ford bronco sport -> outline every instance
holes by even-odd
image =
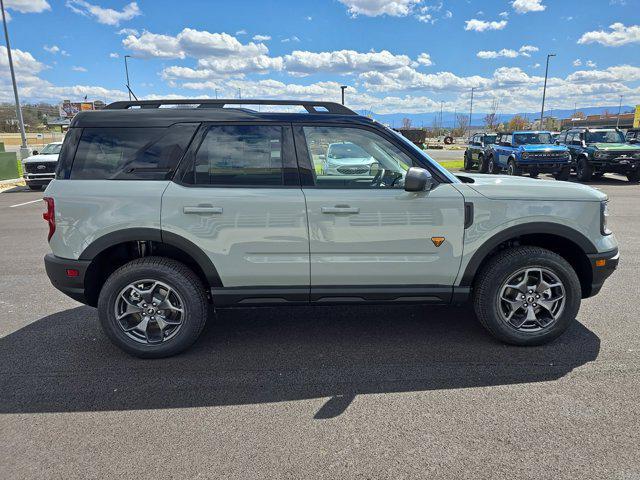
[[[516,131],[499,133],[497,141],[485,154],[489,173],[499,173],[505,169],[509,175],[520,175],[525,171],[533,178],[544,172],[552,173],[557,180],[568,180],[571,172],[571,158],[568,150],[565,146],[553,145],[550,132],[540,131]]]
[[[640,178],[640,146],[626,143],[624,135],[619,129],[602,129],[574,128],[562,133],[557,141],[560,145],[565,145],[569,148],[579,181],[589,181],[594,177],[600,177],[605,173],[611,172],[626,175],[630,182],[638,182]]]
[[[453,176],[401,135],[336,103],[238,100],[151,100],[117,102],[98,112],[81,112],[74,117],[62,148],[56,177],[44,193],[51,251],[44,260],[52,285],[76,300],[98,308],[98,317],[107,336],[125,351],[141,357],[164,357],[187,349],[201,333],[210,308],[268,305],[364,303],[371,302],[456,304],[472,300],[480,322],[498,339],[516,345],[539,345],[560,336],[576,317],[582,299],[596,294],[618,263],[617,241],[607,227],[607,195],[587,186],[490,175]],[[330,145],[353,144],[376,161],[365,171],[335,171],[323,176],[321,165]],[[245,107],[254,104],[303,107],[307,113],[258,112]]]

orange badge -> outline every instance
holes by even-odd
[[[439,247],[445,241],[445,237],[431,237],[431,240],[435,246],[435,247]]]

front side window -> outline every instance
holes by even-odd
[[[608,130],[606,131],[594,131],[586,133],[586,143],[625,143],[624,137],[622,132],[614,130]]]
[[[565,131],[566,132],[561,132],[557,139],[557,142],[560,143],[565,143],[565,142],[567,138],[567,132]]]
[[[185,123],[173,125],[167,128],[84,128],[78,146],[71,169],[70,179],[85,179],[100,180],[110,179],[161,180],[169,178],[186,150],[196,129],[198,124]]]
[[[344,127],[307,127],[303,128],[309,155],[315,171],[316,186],[323,188],[403,188],[405,172],[411,167],[416,166],[412,159],[389,141],[377,134],[364,129]]]
[[[551,144],[552,142],[551,134],[543,132],[541,133],[535,133],[523,133],[515,134],[514,137],[515,145],[540,144]]]
[[[487,145],[491,145],[496,143],[497,135],[485,135],[484,138],[484,144]]]
[[[187,172],[183,180],[187,183],[199,185],[230,186],[276,186],[283,185],[282,132],[281,126],[237,125],[210,126],[195,156],[194,167],[192,171]]]

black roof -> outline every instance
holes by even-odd
[[[253,122],[257,121],[278,122],[306,122],[370,124],[375,121],[358,114],[340,104],[325,102],[282,100],[269,101],[248,99],[244,100],[208,100],[182,99],[178,100],[158,100],[114,102],[102,110],[79,112],[72,121],[70,127],[166,127],[175,123],[196,122]],[[292,105],[301,106],[311,113],[296,113],[264,112],[243,108],[243,105]],[[238,108],[222,108],[227,105],[237,105]],[[188,105],[193,108],[178,108],[179,105]],[[171,108],[161,108],[161,106],[174,106]]]

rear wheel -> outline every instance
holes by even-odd
[[[565,167],[560,170],[560,171],[555,173],[554,176],[555,180],[565,181],[569,180],[570,176],[570,171],[571,171],[570,167]]]
[[[113,343],[128,353],[143,358],[158,358],[167,357],[182,352],[192,345],[200,334],[206,322],[208,309],[204,288],[198,277],[182,263],[164,257],[146,257],[131,261],[118,269],[107,279],[100,293],[98,304],[99,318],[104,331]]]
[[[522,174],[522,170],[521,169],[516,163],[514,159],[510,159],[508,164],[507,173],[508,175],[517,176],[521,175]]]
[[[469,171],[473,169],[473,166],[474,164],[471,158],[471,155],[467,152],[465,152],[464,161],[464,170]]]
[[[570,326],[578,312],[581,300],[581,287],[577,275],[569,263],[557,254],[539,247],[524,246],[507,249],[490,259],[478,275],[474,288],[474,305],[477,316],[482,325],[495,337],[507,343],[518,345],[537,345],[546,343],[558,337]]]
[[[636,171],[631,171],[626,174],[627,177],[629,182],[631,182],[636,183],[640,181],[640,171]]]
[[[587,158],[583,157],[578,159],[577,164],[576,171],[578,180],[581,181],[586,182],[591,180],[593,175],[593,171],[591,167],[588,162]]]

